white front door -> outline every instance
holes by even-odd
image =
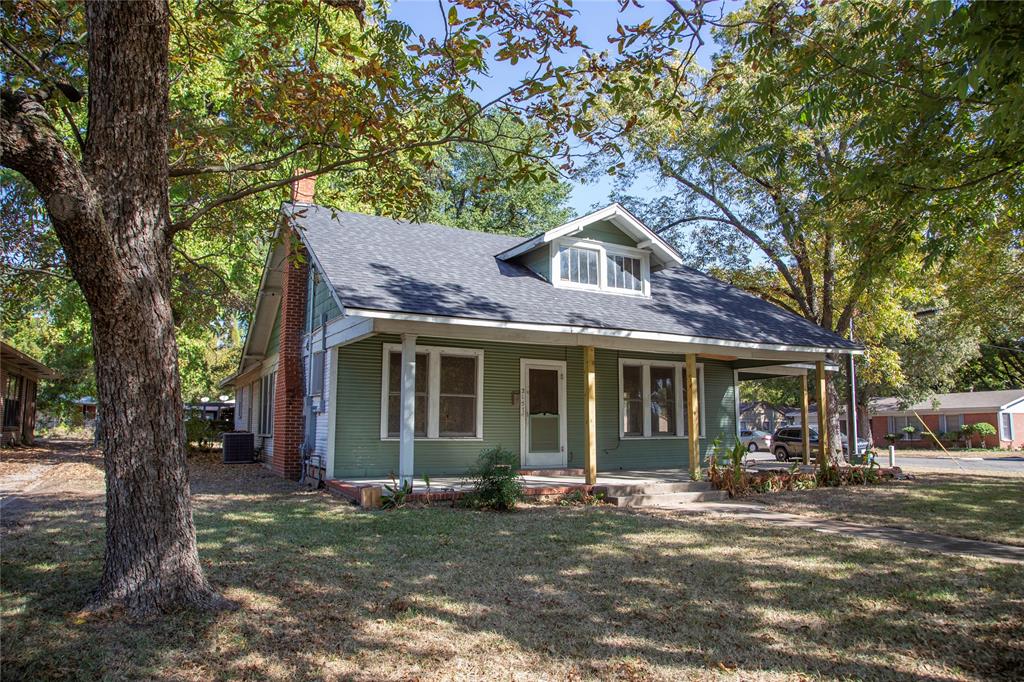
[[[567,466],[567,433],[566,416],[565,361],[522,359],[521,364],[521,437],[522,467],[527,468],[558,468]]]

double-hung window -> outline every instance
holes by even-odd
[[[1008,412],[999,412],[1000,438],[1002,440],[1013,440],[1013,433],[1012,414]]]
[[[958,433],[961,429],[963,425],[963,414],[941,414],[939,417],[939,434],[944,433],[949,434]]]
[[[260,414],[259,433],[265,435],[273,435],[274,404],[274,398],[276,378],[276,370],[264,376],[260,382]]]
[[[483,350],[417,346],[415,376],[415,437],[421,439],[482,439]],[[381,439],[396,439],[400,437],[401,425],[401,347],[396,344],[385,344],[384,351],[382,386],[386,387],[386,399],[382,400]]]
[[[620,437],[625,438],[650,438],[683,437],[687,435],[687,426],[685,416],[687,407],[685,390],[686,374],[684,363],[622,358],[620,362]],[[701,437],[704,433],[703,402],[703,367],[698,364],[698,401],[700,409],[699,418]]]
[[[889,432],[897,435],[902,440],[919,440],[923,431],[923,426],[917,418],[912,416],[891,416],[888,418]],[[907,431],[908,427],[912,427],[913,431]]]

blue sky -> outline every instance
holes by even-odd
[[[608,36],[615,31],[616,19],[624,24],[637,24],[649,17],[662,18],[671,10],[665,1],[641,0],[641,7],[630,7],[620,15],[617,0],[577,0],[574,4],[577,13],[574,19],[580,39],[593,50],[608,49]],[[409,25],[415,32],[428,36],[443,36],[443,15],[436,0],[395,0],[390,13],[392,17]],[[490,76],[481,81],[481,88],[476,97],[481,100],[489,99],[505,90],[509,84],[519,80],[533,68],[529,62],[521,62],[515,66],[501,62],[491,62]],[[609,193],[612,187],[611,177],[605,177],[598,181],[585,184],[574,181],[570,204],[576,215],[588,212],[595,206],[609,204]],[[633,188],[633,193],[640,195],[653,195],[661,191],[654,186],[653,177]],[[706,64],[711,54],[709,42],[698,56],[699,61]],[[576,63],[579,52],[565,55],[564,63]]]

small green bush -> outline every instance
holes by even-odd
[[[515,454],[499,447],[482,451],[475,469],[470,475],[469,479],[472,483],[473,489],[466,499],[468,505],[480,509],[490,509],[500,511],[512,511],[524,497],[522,479],[518,471],[519,460]]]
[[[382,496],[381,503],[382,509],[397,509],[405,506],[409,497],[413,491],[413,486],[411,481],[406,481],[399,484],[393,472],[391,476],[392,481],[392,485],[384,484],[385,493]]]
[[[205,448],[213,439],[213,431],[210,421],[199,417],[190,417],[185,420],[186,436],[189,444],[193,444],[200,448]]]

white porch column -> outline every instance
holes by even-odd
[[[401,484],[412,484],[414,467],[415,402],[416,372],[416,336],[412,334],[402,334],[401,339],[401,368],[400,401],[401,406],[399,464],[399,476]]]

